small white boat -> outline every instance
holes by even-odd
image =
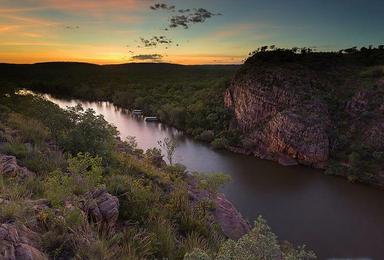
[[[149,122],[157,122],[160,120],[156,117],[146,117],[145,116],[144,121]]]

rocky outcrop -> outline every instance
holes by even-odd
[[[317,79],[317,75],[302,67],[288,68],[258,68],[252,67],[247,70],[240,71],[225,94],[225,105],[234,112],[236,126],[243,132],[243,147],[250,153],[261,158],[275,160],[286,165],[290,165],[299,163],[322,168],[326,165],[329,155],[329,139],[327,133],[330,123],[327,106],[318,99],[312,97],[310,91],[314,83]],[[291,70],[300,70],[295,75]]]
[[[20,178],[31,177],[35,175],[35,174],[27,169],[27,168],[19,166],[17,162],[16,157],[7,155],[0,154],[0,175],[2,175],[6,177],[22,177]]]
[[[118,219],[119,211],[119,202],[118,198],[114,196],[109,193],[104,189],[98,189],[100,190],[93,191],[86,194],[83,209],[91,218],[91,219],[97,223],[102,223],[106,225],[111,228],[115,227],[116,223]]]
[[[363,144],[375,150],[384,151],[384,93],[378,87],[378,90],[370,90],[364,89],[357,91],[350,101],[347,102],[345,110],[351,118],[351,125],[350,130],[356,132],[354,137],[360,141]],[[380,79],[377,84],[381,84]]]
[[[40,238],[38,234],[32,231],[23,225],[17,225],[13,223],[3,223],[0,227],[0,259],[9,260],[40,260],[49,259],[39,250],[37,245]]]
[[[196,202],[202,200],[209,199],[213,202],[215,206],[212,213],[213,218],[215,223],[219,225],[224,235],[231,239],[236,240],[246,234],[250,231],[250,227],[249,223],[245,220],[241,214],[230,201],[226,198],[224,194],[220,193],[214,193],[209,191],[205,189],[201,189],[198,187],[197,180],[192,176],[188,176],[188,191],[189,197],[192,202]]]
[[[219,193],[215,198],[214,202],[216,206],[213,213],[216,220],[220,225],[221,229],[226,236],[231,239],[236,240],[240,238],[246,234],[250,231],[250,226],[249,224],[235,207],[223,194]]]

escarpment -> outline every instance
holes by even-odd
[[[225,93],[225,105],[233,110],[237,126],[243,134],[243,140],[244,148],[253,154],[261,158],[277,160],[283,164],[294,164],[299,163],[323,168],[326,164],[329,157],[329,140],[327,131],[330,126],[330,119],[326,105],[321,100],[311,97],[311,93],[305,91],[311,87],[318,76],[305,69],[298,67],[301,75],[293,75],[292,69],[276,68],[267,69],[263,68],[253,68],[249,71],[240,71],[233,81],[231,86]]]
[[[248,59],[235,76],[224,95],[225,106],[233,112],[232,128],[239,130],[241,142],[228,147],[235,151],[254,155],[263,159],[275,160],[284,165],[300,164],[325,169],[329,174],[346,176],[350,180],[356,180],[382,186],[384,182],[383,166],[384,149],[384,71],[380,56],[373,64],[371,59],[369,64],[363,59],[356,59],[352,56],[322,53],[298,55],[300,54],[272,52],[259,53]]]

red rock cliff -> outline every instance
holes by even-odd
[[[322,168],[326,165],[329,155],[329,139],[327,133],[330,121],[326,105],[318,99],[314,98],[312,84],[320,85],[324,83],[317,80],[317,75],[304,67],[292,64],[286,67],[275,67],[249,66],[240,70],[233,80],[230,87],[225,94],[225,105],[234,112],[236,124],[243,134],[243,148],[261,158],[276,160],[283,164],[288,165],[298,163]]]

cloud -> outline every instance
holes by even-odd
[[[169,5],[162,3],[157,3],[155,4],[151,6],[150,5],[150,9],[155,10],[159,10],[163,9],[161,10],[175,11],[175,6],[173,5]]]
[[[190,26],[190,24],[203,23],[208,19],[213,18],[211,17],[216,16],[223,15],[220,13],[214,13],[203,8],[196,8],[192,9],[180,9],[176,12],[180,13],[178,15],[174,15],[170,17],[170,23],[168,27],[171,28],[183,27],[184,29],[188,29]],[[176,8],[174,5],[168,5],[164,3],[157,3],[149,7],[153,10],[165,10],[175,12]],[[166,27],[165,30],[169,30]]]
[[[140,38],[140,40],[143,45],[143,47],[156,47],[159,45],[171,45],[173,41],[169,39],[165,36],[154,36],[150,39]]]
[[[131,60],[136,61],[147,61],[158,62],[162,60],[163,56],[164,55],[158,54],[139,54],[141,55],[136,55],[131,57]]]
[[[71,30],[75,30],[80,28],[80,27],[76,25],[77,26],[73,26],[69,25],[64,27],[66,28],[65,29]]]
[[[169,27],[172,28],[182,27],[187,30],[190,26],[190,24],[203,23],[208,19],[213,18],[211,17],[222,15],[219,13],[213,13],[203,8],[199,8],[197,9],[192,9],[194,10],[187,9],[179,10],[179,12],[183,14],[179,15],[175,15],[170,18],[170,23]]]

